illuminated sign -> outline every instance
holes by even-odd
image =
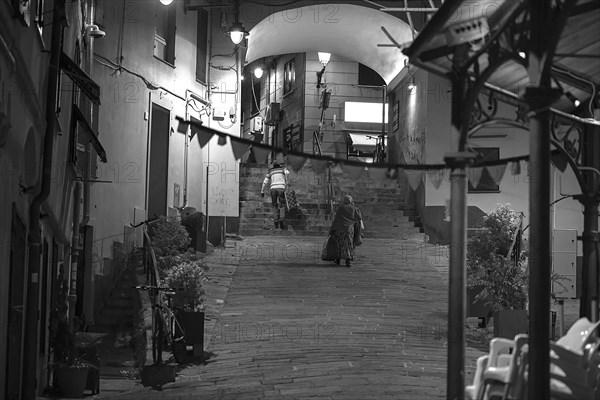
[[[377,123],[381,124],[382,114],[382,103],[362,102],[344,102],[344,114],[345,122],[356,122]],[[385,111],[384,122],[388,123],[388,105],[385,103]]]

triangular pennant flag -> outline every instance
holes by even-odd
[[[227,144],[227,135],[221,134],[219,134],[218,142],[216,143],[220,146],[223,146]]]
[[[372,167],[367,170],[369,171],[368,172],[369,178],[373,181],[377,183],[381,183],[382,184],[390,180],[387,176],[388,171],[387,168],[376,168]]]
[[[341,163],[335,163],[335,165],[331,168],[331,172],[332,176],[336,176],[343,175],[344,172],[340,164]]]
[[[178,124],[177,131],[180,133],[186,133],[189,125],[190,125],[189,122],[186,122],[181,119],[178,118],[179,123]]]
[[[198,140],[201,148],[205,147],[208,142],[210,141],[213,136],[213,132],[208,130],[200,129],[198,129],[197,134]]]
[[[365,168],[361,166],[342,164],[342,169],[347,176],[351,179],[354,180],[358,180],[362,175],[365,171]]]
[[[198,134],[200,128],[202,124],[202,121],[192,116],[190,118],[191,123],[190,138],[193,139],[196,134]]]
[[[256,163],[261,164],[266,163],[268,157],[271,152],[271,150],[264,148],[256,146],[253,146],[251,150],[253,153],[255,157]]]
[[[567,168],[568,164],[567,160],[562,153],[551,154],[551,160],[552,164],[554,164],[556,168],[558,168],[560,172],[564,172]]]
[[[273,163],[285,164],[285,155],[281,152],[279,151],[275,153],[275,158],[274,156]]]
[[[409,185],[413,191],[417,190],[421,182],[421,171],[415,170],[406,170],[405,173],[407,177],[407,180]]]
[[[514,177],[514,175],[518,175],[522,172],[521,171],[520,161],[513,161],[511,165],[511,173]]]
[[[288,155],[288,163],[293,171],[296,172],[300,171],[306,162],[306,157],[294,155],[289,154],[291,155]]]
[[[241,159],[244,155],[249,149],[250,145],[246,143],[238,141],[233,138],[230,138],[230,141],[234,157],[236,161]]]
[[[476,188],[480,182],[484,167],[469,167],[468,177],[469,181],[474,188]]]
[[[485,167],[488,172],[489,175],[496,185],[499,185],[502,180],[503,177],[507,167],[507,164],[503,164],[499,165],[489,166]]]
[[[328,162],[324,160],[312,159],[310,159],[309,164],[308,164],[316,174],[320,174],[324,173],[328,165]]]
[[[445,170],[443,169],[441,170],[428,170],[427,173],[430,182],[431,182],[435,189],[439,189],[444,178],[444,174]]]

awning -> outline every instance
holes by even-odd
[[[73,117],[80,125],[83,131],[87,136],[90,142],[103,163],[107,163],[106,153],[98,138],[96,134],[90,126],[80,109],[73,103]]]
[[[370,133],[352,133],[348,132],[348,134],[352,143],[353,148],[360,151],[369,153],[374,151],[377,143],[377,135]],[[386,145],[387,143],[387,137],[386,139]]]

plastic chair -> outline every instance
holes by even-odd
[[[510,390],[511,386],[517,379],[517,375],[523,354],[527,349],[528,336],[525,334],[520,334],[515,337],[514,341],[504,339],[505,341],[512,342],[511,350],[512,354],[497,354],[494,366],[491,362],[483,374],[479,399],[485,399],[492,397],[499,397],[506,398]]]
[[[483,371],[487,368],[489,358],[489,354],[478,357],[476,367],[476,372],[474,376],[472,385],[465,386],[465,395],[467,400],[475,400],[479,399],[479,391],[481,387]]]

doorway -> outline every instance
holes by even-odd
[[[169,148],[170,122],[170,111],[154,103],[152,105],[152,119],[150,129],[150,138],[148,148],[148,174],[147,178],[148,196],[147,204],[148,218],[166,215],[167,209],[168,162]]]

